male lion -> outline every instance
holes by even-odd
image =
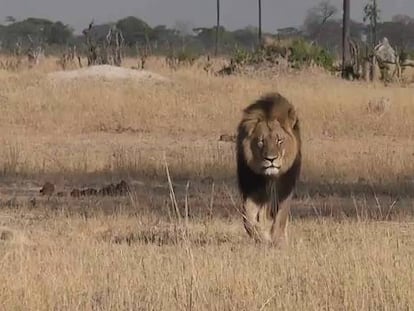
[[[237,137],[237,172],[239,187],[243,200],[243,208],[244,226],[248,234],[257,241],[264,241],[279,246],[287,245],[287,226],[292,194],[301,170],[301,144],[299,122],[294,106],[284,97],[278,93],[272,93],[264,96],[246,108],[238,128]]]

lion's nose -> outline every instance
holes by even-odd
[[[278,156],[267,156],[266,155],[265,160],[272,162],[278,158]]]

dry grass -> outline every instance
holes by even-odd
[[[245,237],[239,222],[216,220],[208,224],[192,222],[188,228],[189,234],[184,240],[176,227],[167,222],[149,218],[144,215],[137,217],[116,216],[106,217],[100,215],[86,220],[80,217],[43,219],[25,226],[25,233],[37,245],[31,246],[11,244],[0,245],[1,254],[0,271],[0,305],[3,310],[246,310],[371,310],[411,310],[414,305],[412,286],[414,279],[413,266],[414,246],[412,237],[414,233],[413,224],[345,221],[341,223],[321,220],[295,221],[291,227],[291,248],[285,253],[255,245]]]
[[[149,59],[147,67],[172,79],[174,83],[168,85],[129,81],[116,82],[94,81],[56,83],[46,80],[46,73],[59,69],[52,59],[33,71],[0,72],[0,126],[2,147],[0,153],[0,309],[5,310],[345,310],[410,310],[414,308],[413,282],[414,232],[412,194],[414,167],[414,98],[410,88],[344,82],[322,74],[307,72],[273,79],[238,77],[220,78],[206,75],[201,68],[188,68],[172,72],[156,59]],[[237,212],[238,200],[234,185],[235,172],[233,144],[217,142],[220,135],[234,133],[242,108],[267,91],[280,91],[292,100],[298,108],[303,129],[304,159],[301,196],[295,202],[295,209],[303,208],[319,216],[300,218],[298,211],[290,227],[291,247],[284,253],[254,244],[246,238]],[[28,203],[46,178],[65,188],[72,183],[87,184],[115,179],[124,175],[134,183],[136,191],[129,198],[80,200],[67,198],[38,199],[36,205]],[[187,227],[178,226],[171,205],[165,174],[164,153],[173,180],[181,182],[174,185],[179,211],[183,214],[185,201],[191,215]],[[359,184],[368,184],[370,191],[351,195],[347,194],[315,196],[309,192],[311,185],[338,185],[350,187],[350,193],[357,192]],[[382,98],[388,98],[386,111],[371,110],[370,104]],[[381,188],[393,188],[397,196],[371,196]],[[202,183],[212,177],[217,186]],[[186,180],[191,180],[190,191],[185,188]],[[352,210],[355,217],[346,217]]]
[[[0,94],[0,122],[4,155],[0,161],[3,171],[14,171],[26,174],[39,172],[82,171],[104,171],[116,169],[118,160],[126,161],[129,169],[136,166],[141,170],[153,173],[162,173],[161,158],[163,151],[167,152],[170,164],[175,172],[184,170],[186,176],[205,175],[213,166],[230,174],[235,168],[229,164],[233,156],[232,149],[228,144],[220,145],[216,142],[220,134],[234,132],[243,107],[265,92],[278,90],[287,95],[297,106],[301,116],[304,136],[305,162],[304,180],[356,181],[359,177],[369,181],[384,182],[406,178],[414,169],[414,146],[412,142],[414,135],[414,124],[410,116],[414,116],[414,102],[411,89],[341,82],[321,74],[302,74],[268,80],[237,77],[223,78],[207,77],[202,70],[188,69],[173,73],[153,59],[148,66],[176,80],[174,85],[155,85],[130,82],[105,82],[87,81],[83,83],[52,83],[44,79],[44,72],[50,71],[53,67],[19,74],[2,72],[0,76],[2,87]],[[378,115],[368,109],[370,101],[383,97],[390,98],[390,109]],[[112,157],[111,154],[122,155],[122,159]]]

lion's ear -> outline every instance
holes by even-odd
[[[290,107],[288,111],[288,116],[287,120],[289,124],[289,126],[293,129],[295,126],[298,120],[297,115],[296,109],[294,107]]]
[[[251,136],[257,125],[258,121],[259,120],[253,119],[247,119],[242,122],[242,127],[244,130],[246,136]]]

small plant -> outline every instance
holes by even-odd
[[[232,57],[233,62],[238,65],[242,65],[247,64],[250,62],[252,55],[247,51],[243,49],[236,47],[236,48]]]
[[[311,44],[303,39],[294,40],[291,47],[292,52],[290,61],[294,63],[296,68],[301,68],[304,66],[310,65],[311,62],[313,62],[317,65],[322,67],[328,70],[331,70],[333,65],[333,57],[324,49],[316,45]]]

